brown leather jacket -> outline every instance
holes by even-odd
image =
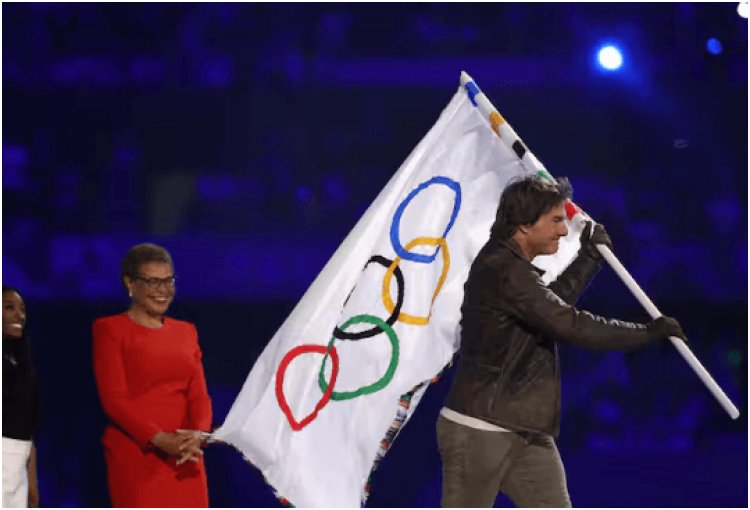
[[[582,252],[556,280],[545,286],[541,278],[542,272],[524,258],[515,240],[499,240],[491,238],[475,259],[466,282],[461,321],[462,331],[459,365],[445,404],[449,409],[516,431],[540,432],[556,436],[559,432],[560,410],[560,372],[556,340],[579,347],[608,350],[625,350],[640,347],[650,342],[645,325],[609,319],[576,309],[572,305],[598,271],[598,262]]]

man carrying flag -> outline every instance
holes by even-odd
[[[609,240],[601,226],[582,235],[580,221],[563,224],[562,207],[570,193],[569,186],[543,186],[534,178],[514,187],[496,222],[495,210],[506,185],[533,174],[554,183],[552,178],[466,72],[461,74],[461,85],[436,122],[373,201],[258,358],[224,422],[211,438],[235,446],[286,502],[303,507],[353,507],[366,503],[371,475],[413,413],[430,382],[449,363],[463,340],[463,357],[455,388],[445,407],[455,412],[448,427],[460,427],[442,437],[447,496],[443,504],[492,505],[501,480],[515,481],[528,456],[513,457],[536,448],[494,448],[491,460],[467,472],[456,466],[471,433],[497,441],[500,433],[473,430],[466,422],[511,430],[512,441],[530,442],[534,438],[547,437],[546,458],[532,462],[532,474],[553,489],[530,488],[514,492],[517,504],[548,502],[522,497],[535,491],[557,505],[569,504],[562,471],[551,436],[557,434],[560,386],[554,337],[574,344],[607,348],[627,348],[675,333],[684,338],[677,322],[661,317],[648,327],[608,321],[569,307],[594,274],[600,252],[635,294],[637,287],[608,248]],[[733,418],[740,414],[678,337],[671,340]],[[543,279],[531,266],[530,260],[545,271]],[[660,317],[652,303],[647,309],[652,317]],[[463,311],[463,339],[457,335]],[[494,220],[496,229],[486,243]],[[640,302],[648,300],[640,290]],[[552,478],[544,470],[559,473]]]
[[[542,280],[543,271],[530,263],[538,255],[553,255],[558,251],[559,241],[568,234],[565,206],[572,194],[572,188],[565,177],[554,182],[539,176],[529,176],[511,183],[503,192],[489,239],[472,264],[464,289],[461,324],[460,364],[437,423],[437,436],[443,464],[442,507],[492,507],[499,490],[503,492],[519,507],[571,507],[564,471],[554,439],[559,432],[560,408],[560,379],[556,340],[579,347],[592,349],[625,350],[637,348],[673,336],[687,340],[676,319],[662,316],[647,325],[609,319],[576,309],[572,306],[597,272],[602,257],[595,246],[602,243],[611,249],[611,241],[603,226],[587,222],[580,239],[581,247],[575,260],[548,286]]]

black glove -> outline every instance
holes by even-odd
[[[603,225],[599,224],[594,225],[592,221],[586,221],[580,239],[581,245],[580,252],[586,254],[590,257],[598,261],[603,258],[596,246],[598,244],[604,244],[612,251],[612,242]]]
[[[651,322],[648,326],[648,336],[651,341],[666,340],[671,336],[677,337],[683,340],[688,346],[690,345],[685,334],[677,320],[671,317],[665,316],[661,316]]]

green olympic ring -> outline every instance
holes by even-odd
[[[350,325],[361,323],[367,323],[375,325],[385,332],[390,341],[392,349],[391,359],[388,367],[385,373],[380,379],[369,385],[361,387],[353,391],[339,392],[334,391],[331,395],[331,399],[338,401],[353,399],[359,396],[377,392],[381,390],[387,386],[393,378],[398,364],[399,354],[399,341],[396,334],[389,324],[377,317],[370,315],[362,314],[351,318],[341,325],[339,329],[345,331]],[[324,394],[329,387],[324,375],[326,360],[328,357],[328,352],[327,352],[323,359],[319,375],[318,383]],[[331,350],[336,339],[335,335],[331,339],[327,347],[327,351]]]

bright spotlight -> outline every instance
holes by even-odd
[[[612,45],[606,45],[599,50],[597,56],[599,64],[603,69],[611,71],[617,70],[622,66],[623,60],[622,54],[618,48]]]
[[[706,47],[707,51],[713,55],[718,55],[722,53],[723,49],[722,43],[716,38],[713,37],[708,39],[706,43]]]
[[[742,17],[747,19],[749,14],[750,14],[750,2],[746,1],[742,1],[744,2],[739,2],[737,9],[738,14]]]

